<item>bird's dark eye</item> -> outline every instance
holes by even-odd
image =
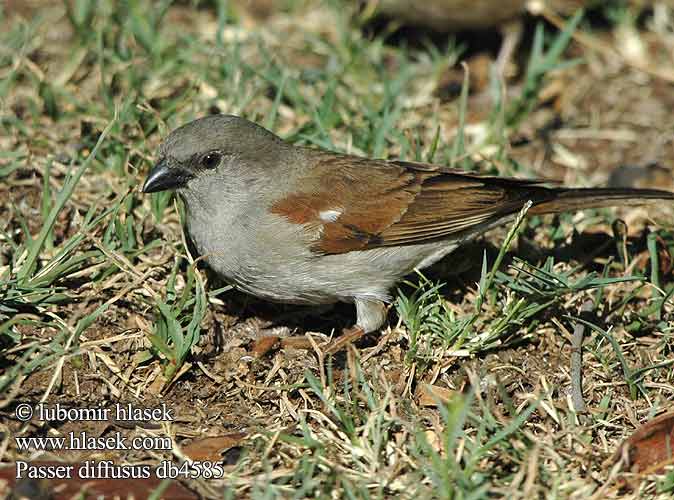
[[[204,155],[201,160],[201,163],[205,168],[212,169],[216,168],[220,162],[221,156],[219,152],[213,151]]]

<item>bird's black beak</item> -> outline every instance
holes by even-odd
[[[194,176],[182,167],[170,165],[166,160],[160,160],[150,171],[146,179],[142,189],[143,193],[150,193],[163,191],[183,187]]]

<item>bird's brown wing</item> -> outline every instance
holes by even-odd
[[[435,170],[425,170],[419,177],[419,192],[400,219],[381,233],[386,245],[417,243],[447,237],[519,211],[529,198],[536,203],[549,199],[549,190],[538,185],[542,181],[482,176],[435,167]],[[407,162],[391,162],[395,165],[413,171],[422,168],[427,169],[434,166]]]
[[[312,236],[314,250],[326,254],[334,254],[377,247],[423,243],[450,237],[455,234],[492,223],[519,211],[529,199],[535,204],[529,213],[545,213],[616,204],[616,200],[643,198],[672,198],[671,192],[623,189],[551,189],[540,186],[541,181],[481,176],[427,164],[399,161],[387,161],[325,153],[317,154],[315,163],[298,183],[298,192],[275,203],[271,210],[295,223],[304,225]]]

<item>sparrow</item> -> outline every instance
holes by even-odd
[[[184,202],[186,231],[202,259],[216,272],[249,294],[271,301],[295,304],[327,304],[342,302],[355,304],[357,320],[348,333],[357,336],[377,330],[385,323],[391,289],[399,279],[417,269],[423,269],[460,247],[462,243],[514,218],[529,200],[533,202],[528,215],[553,213],[617,205],[642,204],[649,200],[674,200],[674,192],[650,189],[614,188],[547,188],[541,181],[478,175],[433,164],[396,160],[371,159],[290,144],[254,122],[232,115],[213,115],[192,121],[171,132],[159,147],[158,159],[141,188],[145,194],[174,189]]]

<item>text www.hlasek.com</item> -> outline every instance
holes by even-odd
[[[31,449],[52,450],[165,450],[172,450],[172,442],[169,437],[155,436],[137,436],[129,439],[118,432],[106,437],[93,437],[84,432],[79,433],[71,432],[64,436],[30,437],[15,437],[16,447],[21,451],[26,451]]]

